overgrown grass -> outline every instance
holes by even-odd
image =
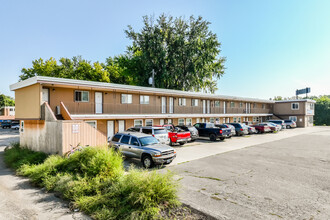
[[[68,158],[64,158],[58,155],[54,155],[35,163],[29,159],[36,155],[41,155],[40,153],[31,151],[26,155],[27,150],[16,146],[5,152],[5,157],[12,159],[5,161],[10,166],[17,168],[17,173],[30,178],[32,182],[39,186],[44,187],[48,190],[58,192],[65,198],[72,201],[75,207],[79,208],[96,219],[151,219],[158,218],[159,213],[162,208],[176,207],[179,203],[177,197],[177,183],[170,172],[163,174],[152,171],[141,170],[132,168],[126,174],[124,169],[122,156],[107,148],[97,148],[89,147],[80,152],[77,152]],[[15,158],[22,162],[14,162]]]
[[[47,154],[40,152],[35,152],[30,150],[26,148],[20,148],[19,143],[13,143],[10,148],[9,148],[5,150],[4,159],[5,163],[10,167],[16,169],[23,165],[24,164],[39,164],[43,162],[47,158]]]

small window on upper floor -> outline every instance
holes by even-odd
[[[310,110],[314,110],[314,103],[310,103]]]
[[[89,102],[89,91],[80,91],[76,90],[75,93],[75,102]]]
[[[291,109],[294,110],[299,110],[299,103],[291,103]]]
[[[243,103],[241,101],[239,105],[240,105],[240,108],[243,108]]]
[[[235,107],[235,102],[230,102],[230,107],[233,108]]]
[[[131,104],[132,102],[132,94],[121,94],[121,103],[124,104]]]
[[[186,106],[186,98],[179,98],[179,104],[178,102],[179,106]]]
[[[192,99],[192,106],[198,106],[198,99]]]
[[[265,104],[262,104],[262,109],[265,109]]]
[[[220,101],[215,101],[214,104],[215,107],[220,107]]]
[[[140,96],[140,104],[149,104],[149,96],[141,95]]]

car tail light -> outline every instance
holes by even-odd
[[[155,137],[154,133],[152,136]]]
[[[218,131],[220,132],[221,135],[223,131],[222,130]]]
[[[240,130],[241,131],[243,131],[242,127]]]

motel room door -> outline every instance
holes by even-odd
[[[95,111],[96,115],[98,113],[103,113],[103,101],[102,92],[95,92]]]
[[[49,103],[49,89],[47,88],[43,88],[42,91],[42,103],[46,102]]]
[[[108,140],[112,138],[115,132],[114,127],[114,121],[107,121],[107,136]]]
[[[125,131],[125,121],[123,120],[119,120],[118,123],[118,132],[122,132]]]

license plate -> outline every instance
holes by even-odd
[[[171,161],[172,160],[167,160],[166,163],[170,163]]]

